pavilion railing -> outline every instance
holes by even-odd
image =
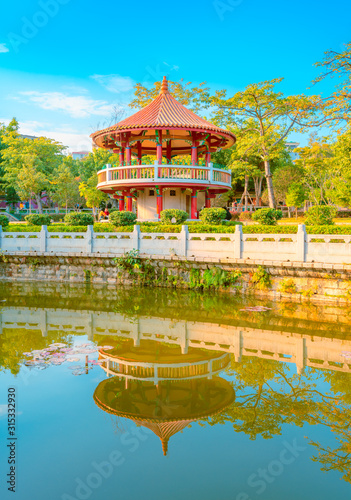
[[[163,166],[169,165],[195,167],[206,167],[206,164],[204,160],[199,160],[196,165],[192,165],[190,160],[172,159],[170,162],[163,158],[162,163]],[[153,162],[148,158],[142,158],[140,165],[138,160],[132,159],[130,163],[128,163],[125,161],[121,163],[116,163],[110,166],[113,168],[135,166],[149,165]],[[214,168],[219,169],[228,170],[228,166],[218,163],[212,163]],[[104,165],[101,170],[106,169],[106,165]]]
[[[207,184],[216,184],[231,185],[231,173],[227,170],[217,168],[217,164],[210,163],[208,167],[196,165],[160,165],[156,164],[152,165],[138,165],[117,167],[107,166],[98,172],[98,184],[114,182],[119,183],[126,183],[129,181],[139,181],[148,180],[152,182],[159,180],[166,181],[166,180],[173,181],[180,180],[198,183],[203,182]]]

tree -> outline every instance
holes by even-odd
[[[96,148],[83,159],[79,161],[78,170],[78,174],[83,182],[87,182],[94,174],[100,170],[107,164],[115,165],[114,164],[119,165],[119,155],[108,150],[103,148]]]
[[[1,123],[0,124],[0,190],[6,189],[6,182],[4,178],[5,173],[4,166],[3,151],[7,148],[7,144],[5,142],[5,138],[10,136],[14,137],[18,137],[18,130],[19,126],[17,121],[14,117],[7,126]]]
[[[338,123],[344,120],[350,123],[351,101],[351,41],[345,45],[345,50],[341,52],[331,50],[325,51],[323,60],[314,64],[322,70],[321,74],[314,80],[313,84],[329,78],[339,78],[339,84],[331,95],[325,99],[325,114],[328,120],[334,120]]]
[[[304,187],[301,183],[297,182],[293,182],[289,187],[286,197],[286,203],[289,208],[289,218],[290,216],[290,209],[291,207],[295,207],[295,211],[296,217],[297,219],[297,211],[299,207],[303,204],[306,199],[306,192]]]
[[[99,207],[102,202],[107,200],[108,198],[107,194],[104,193],[96,188],[98,181],[97,175],[95,174],[86,182],[81,182],[79,185],[79,194],[85,198],[87,207],[92,208],[94,213],[95,213],[97,207]]]
[[[349,126],[344,134],[339,134],[336,141],[332,146],[333,155],[334,155],[332,167],[334,168],[332,184],[329,193],[330,198],[332,202],[340,206],[349,207],[351,206],[351,126]]]
[[[316,204],[331,203],[331,191],[333,184],[333,180],[336,174],[334,166],[332,146],[328,137],[319,138],[313,133],[310,138],[308,146],[303,148],[297,148],[297,153],[299,154],[299,158],[295,160],[295,164],[301,169],[303,176],[303,181],[305,186],[308,191],[309,196]]]
[[[14,207],[14,205],[20,201],[20,199],[16,191],[13,187],[9,186],[10,187],[5,188],[5,197],[7,205],[12,206],[13,209]]]
[[[207,108],[210,95],[209,92],[209,88],[205,86],[207,82],[202,82],[197,86],[193,86],[191,82],[184,82],[182,78],[179,82],[170,81],[168,82],[169,90],[175,98],[182,104],[197,113],[202,109]],[[161,89],[162,81],[155,82],[155,83],[153,88],[149,89],[144,86],[140,83],[137,83],[134,87],[134,98],[129,105],[131,108],[140,109],[152,102],[158,95]]]
[[[251,119],[244,124],[243,122],[241,131],[234,129],[233,131],[237,138],[237,143],[230,149],[231,157],[227,164],[232,168],[234,179],[239,179],[244,180],[244,190],[241,202],[245,201],[245,207],[247,207],[248,199],[249,195],[248,190],[249,179],[252,178],[254,183],[256,206],[259,206],[259,201],[261,197],[264,174],[264,163],[260,155],[260,147],[254,147],[252,145],[254,138],[251,130],[254,125]],[[284,141],[279,141],[271,152],[271,166],[272,173],[279,166],[284,165],[292,161],[286,149]],[[271,145],[277,141],[279,135],[272,129],[267,135],[267,143]]]
[[[4,142],[7,147],[3,150],[2,155],[4,163],[5,176],[4,177],[8,185],[13,187],[16,191],[24,200],[26,196],[32,196],[36,201],[39,213],[42,213],[42,206],[41,197],[43,192],[50,189],[50,181],[63,159],[63,153],[66,148],[62,144],[47,138],[42,137],[32,140],[19,137],[12,133],[8,136],[4,138]],[[31,175],[33,179],[27,179],[25,175]]]
[[[82,200],[79,190],[79,184],[80,182],[79,177],[74,177],[74,176],[67,165],[66,167],[63,163],[59,168],[54,180],[52,182],[54,190],[53,194],[51,196],[53,200],[59,204],[59,206],[64,206],[66,210],[66,214],[68,211],[68,207],[76,205],[78,203],[80,204]]]
[[[289,132],[302,127],[310,126],[312,118],[320,110],[321,98],[317,96],[308,96],[301,95],[285,97],[282,93],[275,91],[275,85],[281,82],[283,78],[278,78],[273,80],[250,84],[244,91],[238,92],[228,99],[226,90],[217,91],[210,102],[216,108],[215,121],[224,126],[241,130],[247,141],[247,154],[256,151],[263,162],[268,191],[269,207],[274,208],[276,204],[272,179],[271,165],[272,157],[275,153],[276,146],[288,136]],[[272,133],[276,134],[276,140],[272,142]],[[250,127],[246,126],[249,122]]]
[[[16,189],[21,199],[34,199],[37,201],[38,207],[41,206],[41,195],[47,185],[47,180],[45,176],[42,172],[38,171],[35,164],[35,158],[29,155],[22,159],[22,168],[18,172],[16,182]],[[42,214],[42,209],[38,211]],[[31,211],[31,204],[30,209]]]

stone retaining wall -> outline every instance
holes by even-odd
[[[263,297],[278,299],[283,298],[296,301],[308,300],[319,302],[347,303],[351,298],[351,265],[305,263],[254,261],[239,259],[217,259],[152,256],[144,256],[140,262],[147,263],[149,271],[145,280],[145,274],[137,270],[131,273],[117,266],[114,258],[96,255],[84,256],[75,254],[64,256],[42,255],[35,252],[19,255],[13,254],[0,257],[0,281],[42,281],[80,283],[89,282],[93,284],[126,285],[140,284],[152,286],[187,288],[193,271],[198,269],[201,275],[207,269],[219,268],[229,273],[240,271],[241,275],[234,284],[222,290],[237,294],[252,293]],[[262,289],[258,286],[253,284],[252,279],[260,265],[270,276],[271,286]]]

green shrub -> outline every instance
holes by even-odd
[[[109,219],[110,223],[114,225],[115,226],[125,226],[132,225],[134,224],[137,217],[135,213],[127,211],[115,211],[110,214]]]
[[[252,213],[247,211],[245,212],[241,212],[239,215],[239,220],[242,221],[247,221],[252,220]]]
[[[258,288],[260,290],[266,290],[271,287],[271,279],[270,275],[266,270],[266,269],[261,266],[258,266],[257,270],[254,272],[251,278],[251,283],[252,283],[254,287]]]
[[[172,219],[175,219],[175,224],[181,224],[186,221],[189,217],[188,213],[185,211],[178,209],[168,209],[161,211],[160,218],[161,225],[162,224],[170,224],[172,223]]]
[[[271,208],[262,208],[255,211],[252,216],[252,220],[260,223],[264,225],[276,225],[278,220],[282,219],[282,211]]]
[[[306,225],[333,225],[333,219],[337,214],[337,210],[335,207],[324,205],[318,205],[312,207],[308,209],[305,221]]]
[[[278,290],[279,292],[284,293],[288,293],[292,294],[297,292],[296,284],[295,283],[293,279],[289,278],[284,278],[279,285]]]
[[[8,217],[4,215],[0,215],[0,227],[1,225],[4,229],[8,227],[9,223],[9,221]]]
[[[45,225],[50,225],[51,221],[50,216],[43,214],[30,214],[25,216],[25,219],[28,225],[34,225],[38,226]]]
[[[226,210],[223,208],[218,208],[215,207],[211,208],[205,208],[201,211],[200,215],[200,219],[203,223],[204,224],[214,225],[218,225],[222,223],[222,221],[226,219],[227,214]]]
[[[93,225],[94,223],[94,219],[93,215],[77,212],[71,212],[73,213],[66,214],[64,217],[64,221],[67,225],[78,226],[84,226]]]

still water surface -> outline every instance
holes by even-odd
[[[351,311],[347,308],[266,302],[219,295],[167,290],[94,288],[88,286],[1,283],[0,288],[0,498],[23,500],[121,499],[164,500],[256,500],[351,499],[351,437],[350,426],[351,384]],[[9,492],[6,475],[9,471],[7,439],[7,391],[10,386],[16,388],[16,494]]]

